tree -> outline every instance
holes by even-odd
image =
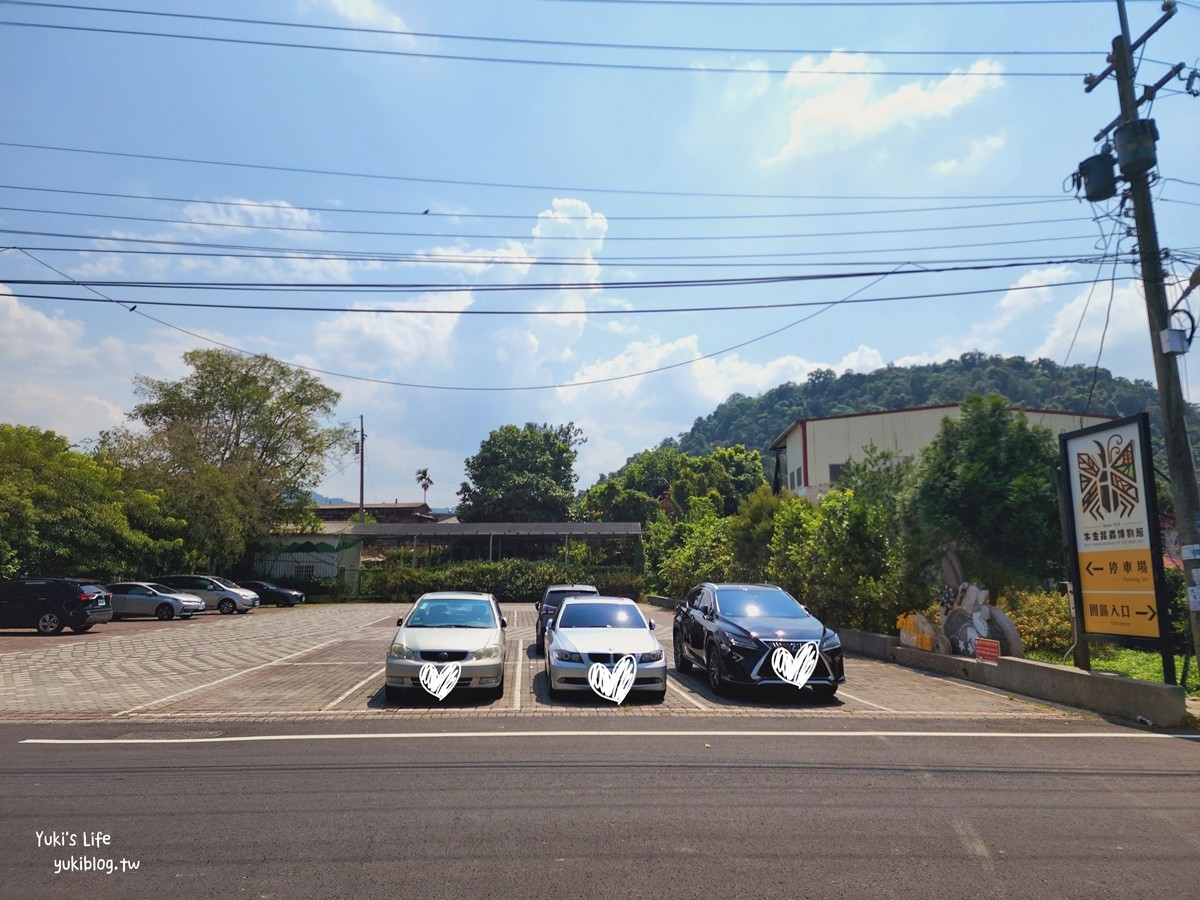
[[[427,491],[434,483],[429,473],[428,468],[421,468],[416,471],[416,480],[423,492],[423,502],[427,503]]]
[[[123,471],[111,461],[71,449],[66,439],[51,431],[0,423],[0,579],[22,575],[74,575],[110,579],[151,571],[181,556],[182,542],[178,537],[182,524],[163,515],[158,494],[126,486]]]
[[[523,428],[507,425],[492,431],[481,444],[479,452],[464,462],[468,480],[462,483],[457,493],[461,502],[456,512],[462,522],[567,522],[574,498],[576,447],[585,441],[581,431],[572,423],[556,426],[527,423]]]
[[[352,448],[356,431],[347,424],[326,425],[341,395],[307,373],[267,356],[249,357],[227,350],[194,350],[183,355],[193,372],[176,382],[137,375],[133,382],[140,401],[127,417],[143,426],[142,430],[114,429],[101,435],[101,452],[120,463],[140,486],[161,486],[167,510],[187,522],[188,563],[219,568],[230,567],[253,545],[284,524],[306,521],[311,505],[311,491],[323,476],[328,459]]]
[[[997,591],[1010,584],[1028,586],[1058,574],[1063,566],[1056,486],[1057,445],[1051,430],[1029,424],[1023,414],[1012,411],[1007,401],[996,394],[986,399],[976,393],[963,400],[961,419],[944,419],[936,439],[922,451],[906,506],[933,558],[938,558],[943,547],[955,546],[963,560],[968,579]]]

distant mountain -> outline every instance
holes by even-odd
[[[327,497],[316,492],[311,492],[312,501],[316,504],[349,504],[353,501],[335,497]]]
[[[769,445],[797,419],[954,403],[960,402],[968,393],[1000,394],[1017,407],[1120,416],[1148,411],[1156,434],[1160,426],[1157,391],[1152,382],[1115,377],[1107,370],[1083,365],[1064,367],[1050,360],[994,356],[973,352],[943,363],[909,367],[889,366],[866,374],[847,372],[839,376],[829,369],[814,371],[803,384],[786,383],[753,398],[734,393],[710,415],[696,419],[691,429],[675,439],[680,449],[693,454],[705,454],[720,446],[740,444],[766,452]],[[1188,411],[1195,444],[1199,435],[1200,409],[1193,404]]]

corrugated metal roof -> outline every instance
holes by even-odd
[[[324,522],[317,535],[350,535],[362,537],[460,537],[480,536],[565,537],[574,538],[640,536],[643,530],[640,522],[596,522],[534,523],[422,523],[364,524],[348,522]]]

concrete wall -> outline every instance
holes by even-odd
[[[850,653],[883,660],[968,681],[997,689],[1133,721],[1147,721],[1158,727],[1177,727],[1186,715],[1186,695],[1183,688],[1011,657],[1002,657],[996,662],[981,661],[965,657],[944,655],[900,646],[897,639],[849,629],[840,629],[844,650]]]

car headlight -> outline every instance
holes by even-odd
[[[826,630],[822,638],[820,646],[821,650],[833,650],[841,647],[840,638],[837,633],[831,630]]]
[[[723,638],[722,642],[729,646],[745,649],[754,650],[759,649],[759,645],[754,639],[747,637],[723,632],[719,632],[719,638]]]
[[[645,663],[656,662],[663,659],[664,654],[662,649],[658,649],[650,652],[642,653],[638,658],[638,663]]]
[[[486,646],[479,650],[475,651],[474,655],[474,659],[478,660],[495,659],[500,658],[502,650],[501,646],[497,643]]]
[[[410,660],[415,659],[414,651],[402,643],[394,642],[389,649],[389,656],[401,659]]]
[[[583,660],[580,653],[558,649],[554,651],[554,656],[556,660],[581,663]]]

